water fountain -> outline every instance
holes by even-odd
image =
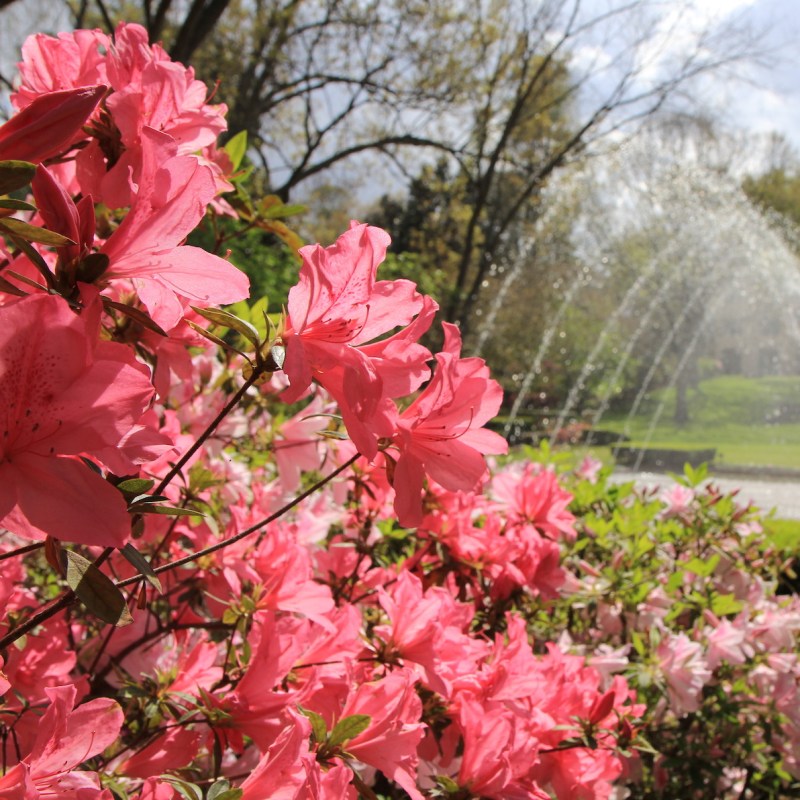
[[[504,427],[507,436],[515,429],[538,382],[557,333],[562,337],[565,314],[576,301],[602,287],[618,299],[604,320],[586,320],[597,333],[559,408],[549,410],[555,421],[548,433],[556,441],[567,424],[588,420],[588,444],[608,411],[613,408],[621,378],[636,363],[639,382],[628,390],[632,397],[620,438],[631,434],[634,421],[642,415],[645,402],[657,389],[661,396],[637,445],[639,453],[633,465],[638,468],[666,410],[666,401],[700,357],[718,362],[732,351],[748,374],[800,374],[800,360],[794,355],[800,344],[800,264],[783,233],[764,214],[750,204],[731,173],[698,162],[681,163],[675,155],[659,153],[652,140],[644,140],[613,155],[591,162],[577,179],[589,190],[573,225],[574,278],[548,316],[549,321],[525,373],[519,377],[517,394]],[[501,289],[480,333],[481,348],[491,337],[491,327],[506,295]],[[627,277],[619,264],[634,244],[640,261]],[[621,342],[612,361],[601,355],[610,337]],[[524,264],[518,262],[505,278],[516,282],[524,272]],[[654,336],[657,317],[669,317]]]

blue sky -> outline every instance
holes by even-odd
[[[716,0],[714,4],[753,23],[754,28],[766,31],[764,39],[767,49],[764,65],[753,64],[742,66],[738,70],[744,80],[734,82],[725,80],[713,81],[710,99],[723,120],[731,125],[762,133],[777,131],[784,134],[800,154],[800,0],[753,0],[749,3],[738,0]]]

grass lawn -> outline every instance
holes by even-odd
[[[800,469],[800,377],[772,376],[756,379],[739,376],[722,376],[701,382],[698,387],[689,391],[688,399],[690,422],[680,427],[673,422],[675,391],[654,391],[642,405],[639,414],[629,421],[625,415],[607,415],[598,423],[600,429],[627,434],[632,441],[628,444],[673,449],[696,449],[717,448],[717,465],[770,466]],[[663,401],[664,409],[648,442],[648,430],[654,415]],[[591,448],[600,457],[607,456],[608,448]]]

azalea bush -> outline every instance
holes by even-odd
[[[24,48],[13,118],[0,129],[0,395],[4,411],[0,423],[0,600],[0,798],[252,800],[263,798],[439,798],[777,797],[796,788],[800,742],[796,632],[800,619],[795,594],[777,594],[786,559],[764,536],[754,511],[689,477],[663,498],[608,484],[597,462],[562,472],[546,451],[506,458],[507,442],[483,427],[499,410],[503,393],[480,358],[462,358],[458,328],[443,322],[443,351],[433,354],[419,341],[433,325],[438,306],[410,281],[377,279],[390,239],[386,231],[354,222],[333,245],[300,247],[296,280],[277,315],[266,298],[251,297],[247,277],[223,255],[184,242],[200,226],[216,243],[256,228],[277,234],[291,248],[297,238],[283,221],[297,209],[248,194],[242,137],[217,147],[226,117],[189,70],[174,62],[135,25],[121,25],[112,38],[96,30],[30,38]]]

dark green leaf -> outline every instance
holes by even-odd
[[[22,161],[11,160],[9,161],[0,161],[0,194],[5,194],[21,188],[29,184],[34,177],[36,166],[28,162]]]
[[[27,202],[11,198],[0,199],[0,208],[14,210],[35,211],[37,207]]]
[[[162,336],[166,337],[167,333],[144,312],[139,309],[111,300],[106,297],[102,297],[103,303],[107,310],[110,308],[119,312],[158,334]]]
[[[127,543],[120,551],[125,558],[134,566],[159,593],[163,593],[163,588],[151,565],[147,560],[131,543]]]
[[[136,495],[148,492],[155,484],[154,480],[135,478],[120,482],[116,487],[127,494],[136,494]]]
[[[6,280],[0,275],[0,291],[10,294],[23,297],[28,295],[27,293],[18,287]]]
[[[368,728],[371,722],[371,717],[368,715],[358,714],[346,717],[340,720],[334,727],[329,736],[328,741],[331,746],[337,746],[343,744],[352,739]]]
[[[100,467],[92,461],[82,456],[80,457],[84,464],[92,470],[99,475],[102,475],[102,471]]]
[[[258,330],[250,323],[240,318],[229,312],[220,309],[212,308],[200,308],[192,306],[194,311],[212,323],[235,330],[251,342],[255,347],[259,347],[260,341]]]
[[[129,506],[129,510],[139,513],[147,513],[171,516],[194,516],[205,517],[205,514],[195,509],[189,508],[183,508],[147,503],[140,503],[135,505]]]
[[[243,794],[243,789],[239,788],[231,788],[214,795],[214,800],[239,800]],[[207,797],[211,798],[210,793]]]
[[[48,286],[52,288],[54,283],[54,277],[49,267],[41,255],[29,242],[22,238],[9,234],[10,241],[23,252],[32,261],[44,278]],[[23,276],[19,275],[11,270],[7,273],[26,282],[31,283],[31,281]]]
[[[246,358],[245,354],[219,337],[190,320],[185,320],[190,327],[206,338],[225,349],[238,354]]]
[[[70,244],[76,244],[72,240],[65,236],[11,217],[0,218],[0,228],[4,229],[17,237],[29,242],[34,242],[44,244],[50,246],[58,247]]]
[[[74,552],[66,550],[64,554],[64,565],[67,583],[90,612],[104,621],[119,627],[129,624],[134,621],[127,607],[126,599],[118,587],[90,561]]]
[[[349,439],[349,437],[347,433],[343,431],[327,430],[317,432],[319,436],[330,439],[340,440],[345,441]]]

